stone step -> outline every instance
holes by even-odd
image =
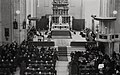
[[[71,52],[78,51],[86,51],[85,47],[67,47],[67,55],[70,55]]]
[[[69,56],[71,52],[78,51],[85,51],[85,47],[75,47],[67,46],[67,56]],[[60,50],[59,52],[58,50],[58,55],[60,56],[64,55],[62,56],[66,55],[66,51],[62,50]]]
[[[66,52],[58,52],[58,54],[66,54]]]
[[[58,51],[58,53],[66,53],[66,51]]]
[[[62,56],[62,55],[66,56],[66,53],[61,54],[63,53],[59,54],[58,55],[58,56]]]

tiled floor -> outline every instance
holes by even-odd
[[[57,75],[68,75],[69,74],[68,70],[67,66],[68,68],[68,61],[58,61],[56,65]]]

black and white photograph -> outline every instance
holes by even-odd
[[[120,75],[120,0],[0,0],[0,75]]]

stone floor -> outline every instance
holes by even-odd
[[[68,75],[69,74],[68,69],[68,61],[58,61],[56,65],[57,75]]]

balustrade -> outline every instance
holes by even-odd
[[[99,41],[109,42],[120,41],[120,33],[107,34],[102,34],[98,33],[97,36],[96,40]]]

